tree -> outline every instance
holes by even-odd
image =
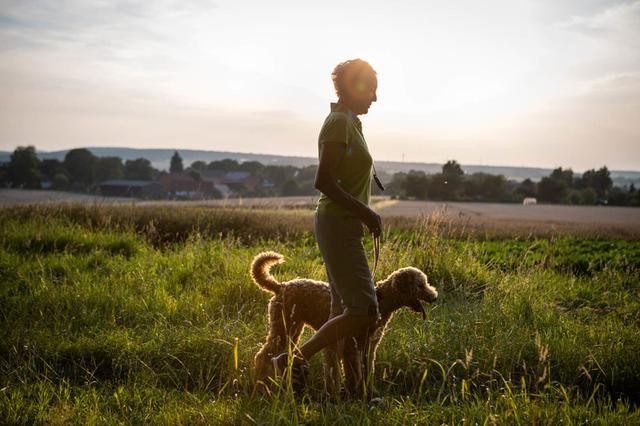
[[[527,178],[521,182],[518,186],[515,191],[518,194],[523,197],[536,197],[536,184],[531,179]]]
[[[581,190],[580,191],[580,203],[584,205],[592,205],[596,204],[597,199],[597,195],[596,191],[592,188],[585,188]]]
[[[454,160],[449,160],[442,166],[442,184],[444,185],[442,188],[443,196],[448,199],[457,198],[464,174],[464,172],[459,164]]]
[[[510,199],[507,189],[507,183],[506,178],[502,175],[497,175],[479,172],[476,172],[469,176],[463,181],[463,185],[465,196],[478,200],[495,201],[504,201]]]
[[[5,187],[10,183],[8,180],[8,163],[0,163],[0,187]]]
[[[176,150],[171,158],[170,167],[170,173],[180,173],[184,171],[182,159],[177,151]]]
[[[202,179],[202,177],[199,171],[195,170],[190,170],[188,174],[195,180],[197,181],[201,181]]]
[[[504,201],[509,198],[506,190],[507,186],[507,180],[503,175],[499,174],[498,175],[492,174],[484,174],[483,185],[481,185],[481,193],[486,200],[495,201]]]
[[[55,175],[60,174],[67,174],[66,170],[63,163],[57,159],[44,159],[40,164],[40,170],[44,178],[53,181]]]
[[[11,156],[10,161],[7,167],[7,179],[13,187],[21,187],[33,189],[40,188],[41,173],[40,170],[40,161],[36,155],[34,146],[20,146],[16,148]]]
[[[314,164],[315,165],[311,165],[304,167],[300,168],[298,173],[295,178],[299,181],[310,181],[315,182],[315,178],[317,173],[318,165]]]
[[[52,179],[52,189],[59,190],[66,190],[68,187],[69,183],[69,179],[66,173],[59,173],[55,175],[54,175]]]
[[[405,190],[406,196],[410,197],[414,197],[417,199],[426,199],[428,191],[428,178],[424,172],[420,171],[411,170],[406,174],[405,181]]]
[[[199,160],[192,163],[191,162],[190,168],[194,170],[201,171],[205,170],[207,168],[207,164],[203,161],[202,161]]]
[[[254,175],[256,174],[264,168],[263,164],[257,161],[247,161],[240,164],[238,170],[245,171],[249,172]]]
[[[442,170],[442,174],[444,178],[448,181],[448,184],[459,184],[464,174],[464,172],[459,164],[454,160],[449,160],[443,165]]]
[[[121,179],[124,175],[124,166],[120,157],[114,157],[101,157],[97,158],[95,169],[96,182],[100,182],[112,179]]]
[[[633,184],[632,183],[629,193],[630,201],[630,205],[633,206],[640,206],[640,190],[637,190]]]
[[[318,192],[314,185],[314,181],[302,181],[298,186],[298,195],[316,195]]]
[[[261,172],[262,177],[267,179],[272,182],[275,186],[280,187],[288,180],[293,179],[296,177],[295,175],[298,169],[293,166],[274,166],[270,165],[264,167]]]
[[[566,201],[570,190],[575,186],[579,186],[579,180],[574,181],[572,169],[566,169],[564,170],[560,167],[553,170],[549,176],[542,178],[537,187],[538,189],[538,197],[542,201],[554,203],[560,203]],[[574,201],[580,199],[579,195],[572,194]]]
[[[236,160],[230,159],[222,159],[224,160],[214,161],[210,162],[207,166],[207,169],[212,170],[222,170],[227,172],[230,171],[235,171],[239,169],[239,164]]]
[[[139,180],[152,180],[154,171],[151,165],[150,161],[144,158],[139,158],[134,160],[126,160],[124,167],[124,175],[126,179]]]
[[[294,180],[288,180],[283,184],[282,189],[282,196],[291,196],[298,195],[299,191],[299,187],[298,183]]]
[[[584,188],[593,188],[596,192],[598,196],[602,198],[606,196],[607,191],[611,190],[613,182],[610,177],[610,173],[605,165],[597,171],[593,169],[586,171],[579,180],[580,186]]]
[[[572,169],[566,169],[564,170],[560,167],[553,170],[549,177],[552,179],[562,182],[569,188],[573,187],[574,184],[573,179],[573,173]]]
[[[630,193],[626,190],[619,187],[614,187],[609,191],[608,198],[608,205],[626,206],[631,204],[631,200]]]
[[[64,165],[69,174],[72,186],[85,190],[89,188],[95,181],[95,165],[97,158],[88,149],[83,148],[68,150],[64,160]]]
[[[392,177],[391,180],[387,186],[388,193],[392,195],[398,197],[403,198],[407,197],[406,192],[406,183],[407,173],[403,172],[395,172]]]
[[[550,177],[543,177],[538,184],[538,196],[542,202],[543,201],[554,203],[558,203],[563,202],[565,198],[569,189],[567,184],[565,180],[557,179]]]

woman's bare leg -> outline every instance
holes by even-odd
[[[359,332],[365,327],[369,327],[374,325],[377,317],[375,315],[371,316],[367,315],[347,315],[344,313],[328,320],[299,350],[304,359],[308,360],[319,351],[328,345],[337,343],[339,340],[356,335]]]

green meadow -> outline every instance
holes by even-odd
[[[308,395],[297,401],[285,388],[266,395],[254,391],[250,365],[267,332],[267,304],[270,296],[252,283],[247,270],[254,255],[264,250],[276,250],[287,259],[271,271],[281,282],[301,276],[325,280],[324,268],[312,232],[312,213],[308,210],[260,210],[116,206],[65,205],[0,208],[0,423],[15,424],[298,424],[640,424],[640,241],[563,235],[558,237],[469,235],[435,218],[387,222],[377,279],[409,264],[423,270],[440,293],[439,301],[427,307],[427,320],[406,309],[393,318],[378,352],[374,393],[369,400],[332,400],[323,394],[321,356],[313,360]]]

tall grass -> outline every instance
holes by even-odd
[[[374,400],[330,402],[323,394],[320,359],[313,359],[308,396],[297,402],[286,389],[267,396],[254,393],[250,364],[267,331],[266,308],[269,297],[250,281],[247,268],[253,256],[264,249],[278,250],[288,259],[272,272],[282,281],[302,276],[325,280],[323,265],[309,228],[310,215],[303,212],[230,211],[67,206],[59,208],[5,209],[0,211],[0,402],[0,418],[10,423],[300,423],[533,423],[553,424],[592,421],[615,424],[639,422],[636,405],[640,397],[640,315],[638,242],[593,243],[574,239],[487,240],[467,237],[435,216],[400,230],[386,230],[377,279],[402,266],[413,265],[425,271],[442,296],[429,310],[426,322],[409,311],[401,311],[392,322],[378,352],[375,381]],[[578,259],[564,261],[578,242],[597,249],[582,251]],[[583,271],[566,266],[572,262],[587,262]]]

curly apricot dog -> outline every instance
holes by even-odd
[[[254,369],[257,382],[268,386],[268,380],[274,374],[271,358],[288,350],[289,345],[297,345],[305,325],[317,330],[328,320],[330,309],[330,290],[327,283],[309,279],[297,278],[281,284],[270,275],[270,269],[273,265],[284,262],[284,257],[278,253],[269,251],[257,254],[251,265],[251,276],[254,282],[263,289],[274,294],[269,303],[268,309],[269,319],[269,331],[265,342],[254,358]],[[341,355],[347,389],[348,393],[358,393],[363,389],[364,381],[369,373],[373,372],[376,351],[387,324],[396,310],[406,306],[426,317],[421,301],[434,302],[438,296],[437,290],[428,283],[426,275],[415,267],[406,267],[395,271],[375,286],[379,305],[380,317],[373,330],[344,343],[344,348]],[[334,349],[325,349],[325,381],[331,391],[335,391],[340,379],[338,355]]]

